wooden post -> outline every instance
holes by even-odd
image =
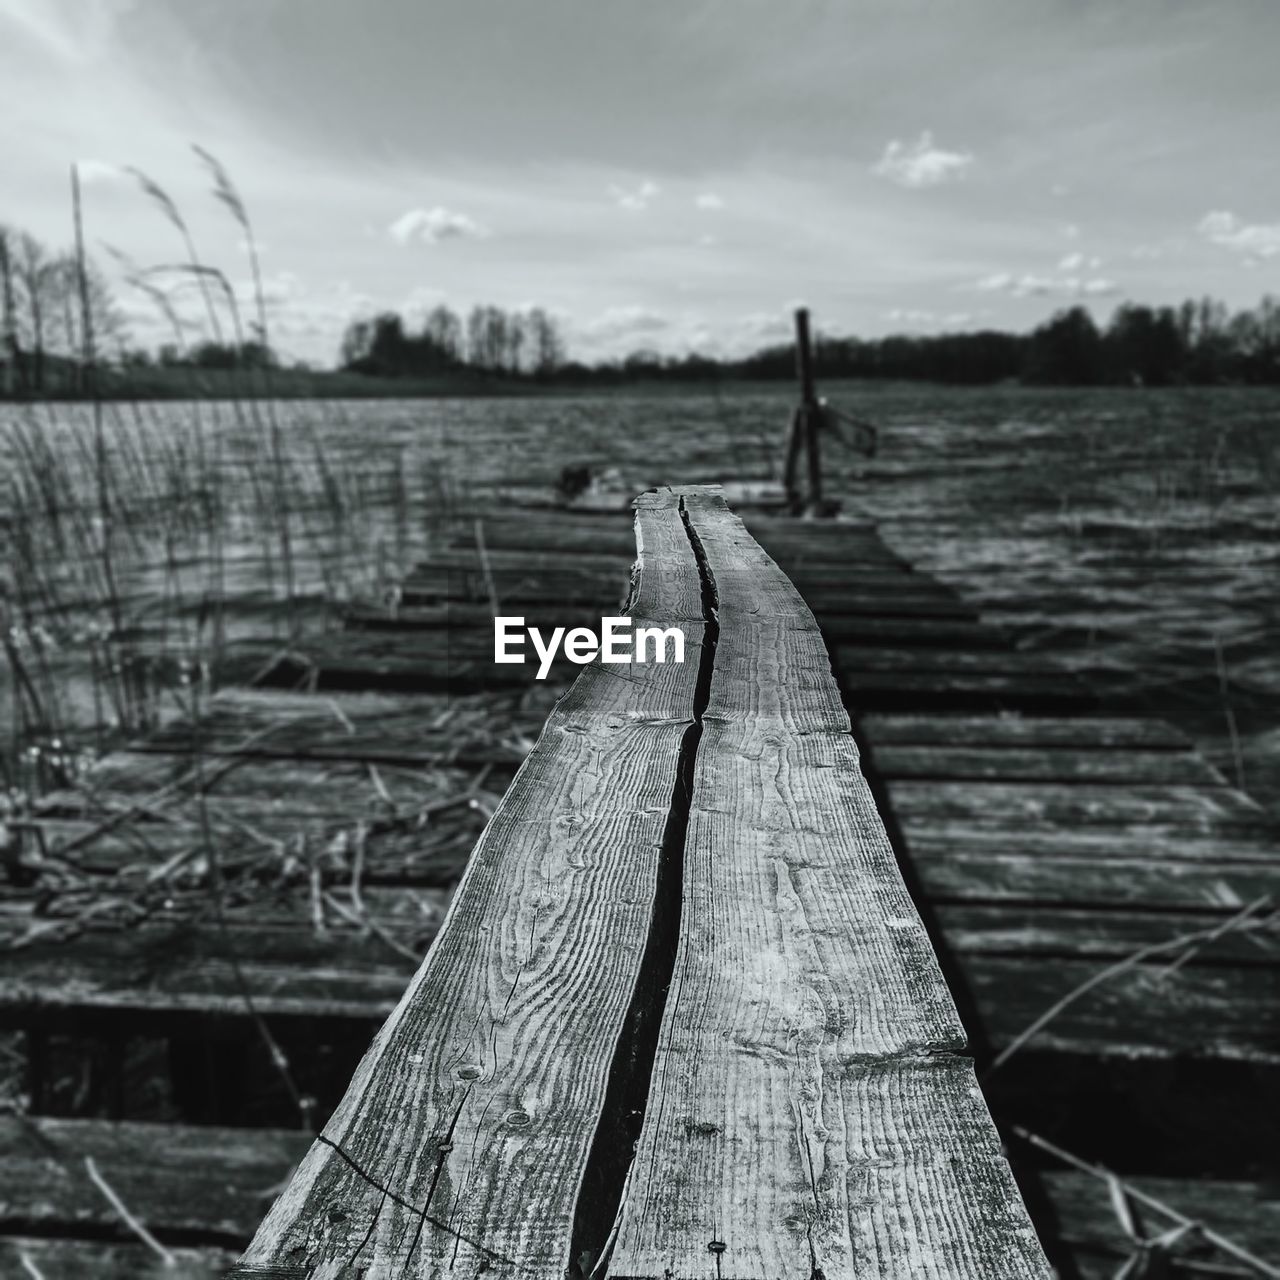
[[[814,386],[813,365],[808,308],[798,308],[795,313],[796,345],[796,365],[801,394],[800,413],[804,444],[807,456],[807,472],[808,490],[805,508],[808,514],[822,515],[822,490],[819,433],[821,421],[821,411]]]

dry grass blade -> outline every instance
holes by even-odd
[[[157,1240],[146,1227],[128,1208],[116,1192],[98,1170],[92,1157],[85,1156],[84,1165],[90,1179],[107,1200],[128,1228],[158,1257],[165,1268],[175,1268],[177,1260],[174,1255]]]
[[[1170,1205],[1118,1177],[1108,1170],[1090,1163],[1046,1139],[1019,1126],[1013,1126],[1012,1132],[1022,1140],[1079,1171],[1119,1188],[1126,1198],[1149,1208],[1180,1227],[1197,1230],[1211,1245],[1252,1269],[1252,1273],[1270,1280],[1280,1280],[1280,1268],[1256,1256],[1209,1227],[1185,1215]]]
[[[32,1278],[32,1280],[45,1280],[44,1274],[39,1269],[31,1257],[29,1253],[24,1250],[19,1252],[19,1260],[26,1275]]]
[[[1251,918],[1271,905],[1269,896],[1265,895],[1248,905],[1225,922],[1212,928],[1184,934],[1140,948],[1128,956],[1096,973],[1069,992],[1036,1019],[996,1056],[983,1074],[984,1081],[989,1078],[1068,1007],[1097,986],[1155,956],[1200,947],[1229,933],[1268,927],[1274,923],[1274,917],[1262,921]]]

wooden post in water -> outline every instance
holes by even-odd
[[[798,308],[795,313],[796,347],[796,365],[801,394],[801,403],[797,416],[793,419],[791,439],[788,446],[788,492],[791,493],[794,485],[794,450],[798,450],[802,438],[807,457],[807,478],[808,490],[805,509],[810,515],[821,515],[823,511],[819,433],[821,421],[821,412],[814,384],[812,352],[808,308]]]

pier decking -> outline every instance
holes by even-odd
[[[51,796],[23,839],[26,858],[45,861],[37,888],[5,897],[0,928],[8,942],[0,1020],[30,1032],[36,1113],[67,1036],[96,1035],[107,1048],[86,1079],[110,1115],[131,1112],[118,1049],[127,1038],[162,1040],[184,1080],[207,1076],[181,1102],[208,1126],[111,1130],[103,1121],[9,1120],[18,1161],[0,1163],[0,1261],[26,1250],[49,1274],[105,1275],[101,1239],[110,1236],[117,1274],[131,1274],[141,1252],[82,1168],[90,1154],[140,1219],[172,1245],[237,1251],[270,1204],[270,1194],[309,1145],[309,1136],[258,1127],[230,1073],[260,1074],[265,1019],[306,1111],[333,1106],[332,1084],[304,1048],[318,1037],[350,1066],[399,998],[437,931],[475,840],[527,753],[550,700],[526,667],[492,664],[493,606],[542,626],[597,621],[627,597],[635,543],[629,517],[524,512],[485,515],[447,550],[406,579],[394,599],[354,610],[342,634],[291,654],[268,642],[233,652],[228,674],[263,674],[266,688],[227,688],[188,720],[103,760],[84,786]],[[1277,825],[1164,722],[1106,704],[1076,678],[1015,647],[951,589],[900,560],[867,524],[747,516],[748,527],[816,615],[892,847],[932,936],[990,1091],[1013,1106],[1046,1089],[1087,1130],[1097,1088],[1090,1069],[1231,1070],[1235,1084],[1280,1070],[1280,950],[1249,908],[1280,892]],[[1086,1274],[1111,1274],[1134,1247],[1117,1229],[1104,1184],[1067,1169],[1032,1175],[1023,1159],[1040,1235]],[[1159,1196],[1267,1256],[1280,1247],[1280,1207],[1256,1183],[1230,1186],[1188,1179],[1159,1179]],[[661,1249],[624,1216],[613,1274],[649,1274]],[[221,919],[182,891],[183,868],[215,847]],[[496,703],[517,728],[503,738],[475,728],[468,708]],[[638,1159],[656,1161],[652,1126],[645,1125]],[[154,1171],[137,1168],[146,1145],[165,1155]],[[181,1178],[160,1176],[193,1152]],[[62,893],[48,894],[50,873],[60,867]]]

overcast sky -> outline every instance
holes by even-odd
[[[291,355],[331,362],[346,320],[371,308],[542,304],[564,317],[576,354],[588,356],[640,348],[738,350],[786,335],[788,307],[806,301],[823,329],[867,334],[988,326],[1024,328],[1079,298],[1104,317],[1123,298],[1162,303],[1209,292],[1238,307],[1280,288],[1280,4],[1273,0],[956,0],[831,0],[80,0],[0,0],[0,218],[58,245],[71,239],[67,166],[84,165],[87,233],[150,266],[180,257],[180,238],[120,166],[136,166],[169,190],[191,225],[201,254],[241,282],[248,268],[238,233],[188,144],[201,143],[226,162],[257,224],[278,345]],[[151,303],[133,297],[127,306],[136,338],[161,337]]]

